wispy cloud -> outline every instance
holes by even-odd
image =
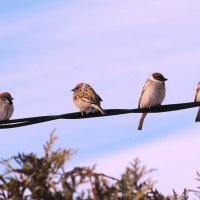
[[[12,118],[52,114],[57,114],[76,111],[72,102],[70,89],[78,82],[87,82],[91,84],[104,100],[102,104],[103,108],[136,108],[141,89],[148,76],[154,71],[162,72],[169,80],[167,84],[167,95],[164,103],[173,103],[193,100],[194,93],[196,85],[199,80],[199,41],[200,28],[197,26],[199,17],[199,1],[159,1],[137,1],[127,0],[123,2],[119,0],[95,2],[89,0],[82,2],[58,2],[53,1],[49,4],[37,5],[24,9],[20,12],[16,10],[7,14],[8,18],[2,17],[0,39],[1,71],[0,91],[10,91],[14,97],[15,113]],[[176,166],[169,163],[164,166],[163,158],[170,160],[172,149],[176,152],[172,158],[173,163],[176,155],[180,159],[179,164],[186,161],[180,157],[182,152],[175,151],[176,147],[183,150],[187,140],[195,147],[198,137],[196,128],[189,130],[194,140],[184,133],[184,129],[194,126],[194,117],[196,110],[189,110],[170,113],[157,114],[149,114],[145,122],[145,130],[138,136],[137,126],[139,115],[116,116],[111,118],[51,122],[30,127],[2,131],[2,133],[13,133],[1,137],[1,146],[5,153],[9,155],[18,151],[35,151],[47,140],[48,134],[53,128],[58,127],[58,133],[60,137],[59,146],[70,147],[80,148],[77,160],[85,160],[89,157],[95,156],[116,151],[118,155],[112,154],[115,163],[119,163],[116,173],[134,157],[140,156],[144,163],[151,167],[159,167],[157,179],[165,182],[162,174],[171,169],[177,170]],[[100,158],[99,168],[110,170],[110,156]],[[166,135],[175,135],[177,130],[184,134],[172,138],[164,139]],[[192,164],[196,154],[190,151]],[[187,171],[189,180],[194,173],[189,165],[192,175]],[[149,152],[159,159],[152,159],[147,152]],[[164,138],[153,143],[154,139]],[[153,142],[147,146],[145,142]],[[130,148],[133,144],[137,148]],[[170,149],[167,145],[173,145]],[[183,153],[188,156],[187,151]]]
[[[179,132],[175,133],[174,136],[167,137],[153,141],[149,143],[113,153],[98,157],[92,160],[80,164],[86,165],[90,165],[97,164],[97,170],[102,171],[108,174],[113,176],[118,177],[129,163],[131,160],[132,162],[134,158],[139,157],[143,164],[147,165],[148,168],[157,168],[157,171],[152,174],[153,179],[159,181],[156,185],[157,188],[166,194],[172,193],[172,188],[181,193],[184,188],[191,188],[196,189],[197,183],[195,179],[196,171],[199,170],[200,161],[198,160],[199,150],[199,139],[200,139],[198,126]]]

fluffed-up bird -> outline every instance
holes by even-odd
[[[105,113],[103,109],[101,108],[100,103],[102,100],[101,98],[89,84],[84,83],[80,83],[76,85],[74,89],[71,90],[75,93],[73,93],[73,101],[78,110],[80,111],[83,116],[85,112],[86,114],[90,113],[93,113],[99,111],[104,115]]]
[[[195,101],[194,99],[195,102],[200,101],[200,83],[199,81],[196,91],[195,96]],[[195,121],[196,122],[200,122],[200,106],[198,109],[197,115]]]
[[[4,93],[0,93],[0,121],[5,121],[10,119],[14,111],[13,101],[12,101],[13,99],[10,93],[6,92],[2,92]]]
[[[139,99],[139,103],[138,108],[142,108],[154,106],[159,105],[161,105],[165,97],[166,92],[165,83],[167,80],[161,73],[156,73],[153,73],[146,82],[142,90],[141,95]],[[142,130],[143,123],[147,113],[142,113],[142,115],[139,122],[138,129],[138,130]]]

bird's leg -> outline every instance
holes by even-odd
[[[0,124],[8,124],[9,123],[9,119],[2,121],[0,121]]]
[[[149,106],[146,107],[150,110],[151,108],[150,104]]]
[[[84,112],[82,110],[81,112],[82,118],[84,116]]]
[[[160,111],[161,109],[161,104],[157,104],[157,105],[159,109]]]

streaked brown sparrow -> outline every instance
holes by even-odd
[[[93,113],[98,111],[98,110],[103,114],[105,114],[104,110],[101,108],[100,103],[102,100],[101,98],[94,90],[89,84],[84,83],[80,83],[76,85],[74,89],[71,90],[75,93],[73,93],[73,101],[75,105],[81,113],[83,115],[84,113],[88,114],[89,113]]]

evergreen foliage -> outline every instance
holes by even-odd
[[[188,191],[186,188],[180,196],[174,190],[171,196],[166,196],[159,192],[154,186],[154,182],[148,177],[153,170],[147,170],[146,167],[141,165],[140,161],[136,159],[127,167],[119,179],[100,173],[96,173],[95,166],[91,167],[76,167],[70,171],[66,171],[66,163],[68,163],[72,155],[73,155],[77,152],[74,150],[59,149],[55,151],[51,148],[57,138],[51,133],[50,139],[44,147],[44,156],[39,158],[36,154],[32,153],[28,154],[21,153],[6,160],[2,159],[0,163],[5,169],[5,173],[0,175],[0,199],[15,200],[93,200],[189,200]],[[198,195],[199,191],[189,191],[194,192]],[[197,172],[198,179],[199,181],[200,175]]]

